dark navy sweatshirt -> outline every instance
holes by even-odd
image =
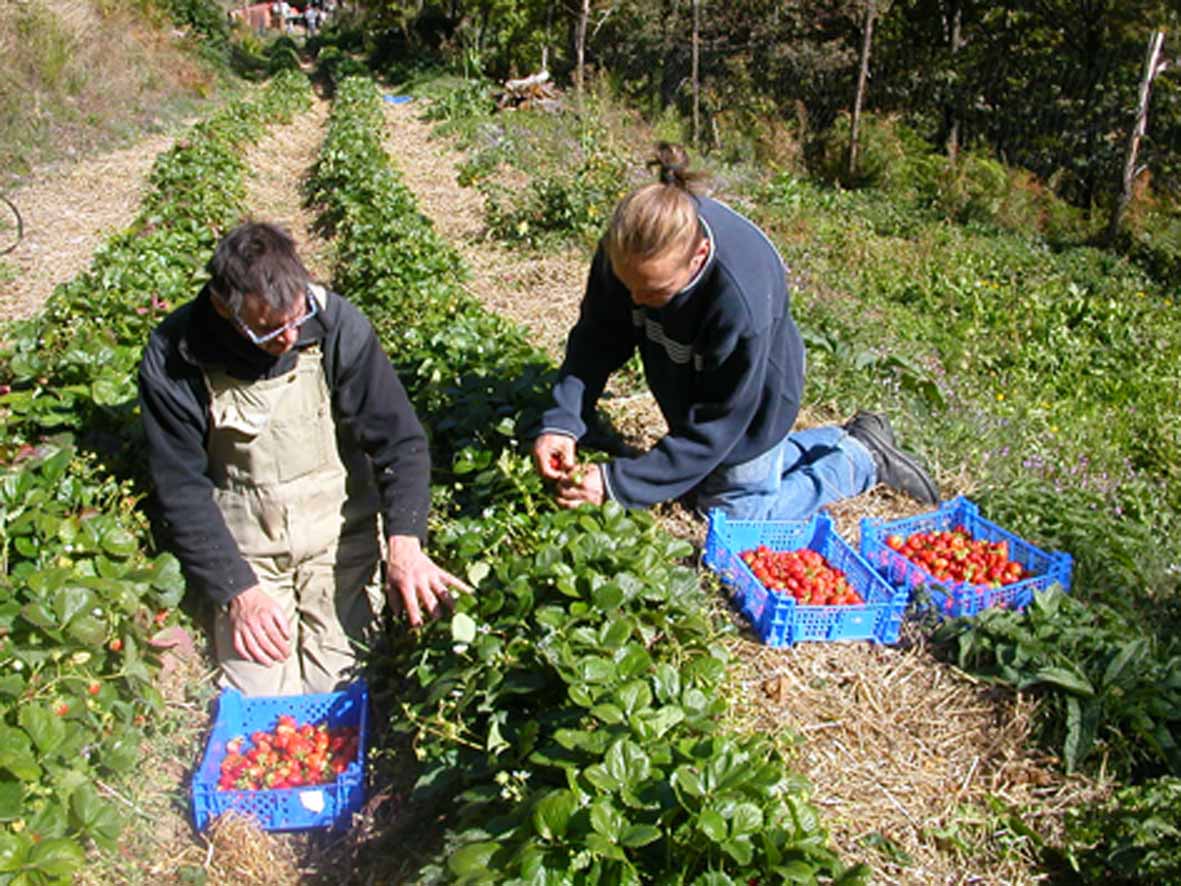
[[[554,388],[554,405],[543,417],[542,432],[563,433],[580,439],[609,376],[638,349],[649,386],[669,427],[669,433],[643,456],[616,459],[603,466],[608,496],[628,507],[642,507],[679,497],[694,488],[715,468],[743,463],[763,454],[790,432],[801,404],[806,351],[791,315],[785,265],[774,246],[757,226],[721,202],[700,197],[698,212],[711,245],[709,258],[697,276],[665,306],[655,309],[637,306],[615,274],[601,244],[593,260],[579,318],[568,339],[566,355]]]

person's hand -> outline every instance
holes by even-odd
[[[590,464],[573,470],[565,477],[558,480],[556,497],[558,505],[568,508],[574,508],[586,503],[594,505],[602,505],[606,498],[604,483],[600,465]]]
[[[280,605],[264,592],[259,586],[255,585],[232,599],[229,603],[228,610],[234,649],[242,658],[270,667],[286,659],[290,652],[291,631]]]
[[[395,613],[405,610],[411,627],[419,627],[423,622],[423,611],[432,619],[441,614],[440,606],[453,609],[453,599],[449,588],[467,592],[472,590],[466,583],[436,565],[422,549],[419,540],[413,536],[390,536],[387,577],[387,596]]]
[[[567,435],[547,433],[536,438],[533,449],[534,463],[541,477],[546,480],[557,481],[566,478],[575,466],[575,439]]]

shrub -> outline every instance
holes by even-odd
[[[819,153],[818,172],[825,180],[853,188],[876,187],[889,187],[892,171],[900,170],[904,165],[907,149],[895,120],[868,114],[862,116],[859,127],[857,168],[851,176],[848,167],[848,159],[852,121],[848,114],[842,114],[820,139],[818,147]]]
[[[1098,807],[1074,810],[1067,818],[1068,837],[1085,848],[1072,850],[1068,855],[1072,868],[1088,883],[1181,883],[1181,778],[1166,777],[1117,791],[1110,801]]]

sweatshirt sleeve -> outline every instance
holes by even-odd
[[[630,313],[630,298],[611,272],[604,251],[601,246],[593,259],[579,317],[567,340],[566,354],[553,389],[554,406],[543,414],[540,433],[563,433],[578,439],[587,431],[587,418],[592,415],[610,374],[624,364],[634,351],[634,337]]]
[[[719,465],[749,431],[759,409],[768,369],[769,335],[742,331],[728,324],[707,334],[713,344],[703,356],[703,366],[697,377],[693,399],[688,407],[684,421],[679,423],[651,449],[638,457],[614,459],[604,467],[604,480],[610,497],[627,507],[636,508],[674,499],[691,490]]]
[[[430,499],[430,458],[426,435],[403,386],[369,322],[357,308],[343,298],[335,297],[341,312],[336,328],[335,365],[332,369],[333,393],[338,419],[350,426],[361,446],[371,459],[381,499],[386,536],[413,535],[425,543]]]
[[[169,371],[169,349],[158,331],[148,343],[139,371],[139,399],[148,448],[149,470],[158,506],[171,547],[184,568],[188,582],[222,606],[258,582],[253,570],[244,560],[213,497],[213,485],[207,474],[206,436],[208,423],[207,413],[187,379]]]

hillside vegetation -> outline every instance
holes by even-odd
[[[163,7],[149,0],[111,0],[80,2],[61,0],[30,0],[6,5],[0,26],[0,185],[11,190],[35,167],[56,159],[82,161],[94,151],[132,138],[139,132],[158,130],[191,113],[215,93],[220,78],[215,65],[200,53],[200,44],[189,29],[178,28]]]

